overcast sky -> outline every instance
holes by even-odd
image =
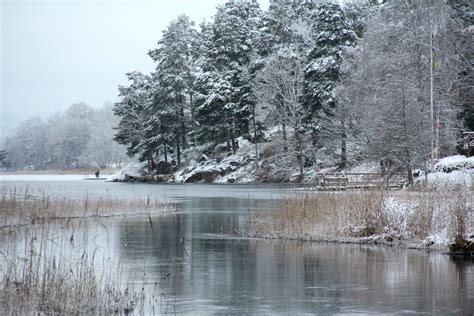
[[[107,102],[114,102],[117,98],[117,85],[126,84],[125,73],[132,70],[139,70],[147,73],[153,70],[153,64],[147,53],[149,49],[154,48],[163,30],[171,20],[183,13],[188,15],[198,23],[205,18],[209,19],[215,12],[215,6],[227,0],[52,0],[46,1],[0,0],[1,30],[1,85],[0,124],[3,133],[28,117],[33,116],[46,117],[58,111],[62,111],[73,103],[83,102],[96,107],[101,107]],[[260,0],[262,8],[267,8],[269,0]]]

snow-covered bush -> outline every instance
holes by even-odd
[[[459,155],[455,155],[457,156],[452,156],[441,159],[434,167],[435,172],[442,172],[449,173],[456,170],[462,171],[463,170],[474,169],[474,157],[469,158],[465,156]]]

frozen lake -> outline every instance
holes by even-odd
[[[4,177],[0,185],[7,188],[28,186],[33,192],[40,189],[67,196],[104,195],[135,198],[151,196],[175,202],[180,206],[177,213],[152,216],[153,227],[147,218],[118,218],[105,220],[100,224],[95,222],[75,233],[75,247],[80,244],[81,234],[92,237],[95,249],[111,262],[120,262],[123,270],[123,279],[139,288],[144,287],[149,297],[159,295],[160,301],[150,313],[205,314],[349,314],[357,313],[384,314],[404,313],[449,314],[471,314],[474,310],[474,262],[456,259],[442,254],[377,246],[328,244],[324,243],[310,244],[237,238],[229,232],[245,228],[250,214],[263,209],[280,197],[292,191],[294,186],[266,185],[174,185],[128,184],[78,180],[69,178],[27,181],[13,177],[9,179]],[[57,243],[59,251],[75,251],[67,246],[71,231],[59,227],[51,238]]]

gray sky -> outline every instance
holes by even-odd
[[[209,19],[215,12],[216,5],[226,0],[52,0],[46,1],[0,0],[1,34],[0,125],[3,133],[28,117],[33,116],[46,117],[56,112],[63,110],[73,103],[82,102],[98,107],[117,99],[117,85],[126,83],[125,72],[139,70],[147,73],[153,70],[153,63],[147,54],[148,50],[155,47],[162,31],[172,19],[183,13],[188,15],[198,23],[204,18]],[[266,9],[269,0],[260,0],[262,7]]]

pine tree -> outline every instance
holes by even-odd
[[[131,72],[126,74],[130,82],[130,86],[119,86],[119,93],[120,101],[114,104],[113,108],[114,114],[120,118],[119,124],[116,128],[117,132],[114,139],[120,144],[127,146],[127,153],[130,157],[139,156],[140,161],[151,160],[156,149],[146,142],[146,138],[144,132],[144,126],[150,116],[149,108],[151,97],[150,93],[151,81],[151,77],[138,72]]]
[[[243,70],[251,61],[252,54],[256,46],[257,28],[259,21],[260,11],[257,3],[229,3],[224,6],[219,7],[212,26],[212,32],[205,45],[207,52],[201,66],[203,71],[197,81],[197,87],[198,93],[196,115],[200,125],[199,132],[200,139],[204,141],[226,141],[229,150],[235,151],[238,146],[236,138],[242,135],[248,134],[249,126],[250,109],[244,97],[247,91],[244,86],[249,83],[244,81]]]
[[[181,165],[181,151],[187,147],[187,120],[185,115],[186,109],[191,109],[194,90],[194,57],[194,49],[197,36],[197,33],[193,26],[194,25],[186,15],[180,15],[177,20],[172,21],[159,40],[157,48],[149,52],[150,57],[157,63],[156,69],[152,79],[160,85],[160,97],[166,99],[169,107],[173,109],[175,117],[174,122],[174,126],[171,127],[174,133],[178,165]]]
[[[345,133],[344,120],[336,121],[331,118],[337,110],[336,105],[336,100],[334,96],[334,89],[340,78],[340,68],[342,61],[342,54],[344,49],[355,45],[357,37],[346,22],[343,12],[339,5],[333,4],[324,4],[317,7],[313,14],[314,25],[312,31],[316,34],[314,40],[314,46],[308,54],[308,63],[305,72],[305,82],[303,102],[309,117],[312,121],[316,117],[322,118],[330,135],[338,135],[341,140],[341,166],[344,166],[347,160],[346,151],[346,137]],[[312,124],[313,142],[318,132],[315,124]]]
[[[267,11],[262,14],[262,19],[260,31],[261,36],[258,45],[259,54],[262,56],[266,56],[277,50],[281,46],[285,47],[291,44],[294,39],[292,27],[295,17],[295,13],[292,7],[287,4],[279,2],[272,2]]]
[[[347,22],[351,30],[356,34],[358,38],[362,38],[366,28],[367,23],[370,19],[374,17],[377,11],[378,7],[378,1],[369,1],[367,2],[351,2],[347,4],[343,7],[344,14]]]
[[[314,41],[314,46],[308,54],[308,63],[305,73],[305,92],[304,103],[308,110],[313,113],[321,109],[328,112],[335,107],[336,102],[333,93],[334,88],[339,79],[340,71],[340,66],[342,62],[342,54],[345,47],[355,46],[356,42],[356,35],[350,28],[345,20],[344,14],[339,5],[331,4],[320,5],[313,15],[314,22],[313,31],[316,35]]]

